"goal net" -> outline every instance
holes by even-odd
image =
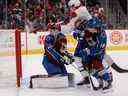
[[[12,30],[8,29],[10,30],[0,30],[0,38],[1,36],[0,43],[0,87],[8,87],[10,86],[24,87],[28,86],[29,81],[31,76],[36,75],[47,75],[45,68],[44,69],[42,65],[42,61],[43,55],[42,57],[43,52],[43,48],[44,38],[48,33],[49,32],[37,32],[36,34],[25,32],[21,32],[18,30]],[[68,36],[67,34],[68,44],[69,42],[68,46],[70,49],[70,51],[72,51],[74,47],[73,45],[77,44],[76,43],[69,34]],[[55,78],[53,78],[53,80],[58,80]],[[51,82],[51,80],[47,79],[47,80]],[[41,80],[40,82],[42,82]],[[61,85],[61,82],[60,83]]]
[[[21,53],[20,38],[20,31],[18,30],[0,30],[0,87],[9,87],[16,86],[14,87],[18,86],[16,87],[20,86],[20,78],[22,77],[21,64]]]
[[[29,80],[32,75],[43,74],[47,74],[45,70],[44,71],[41,64],[42,60],[42,48],[43,48],[42,44],[43,40],[41,36],[45,36],[40,34],[35,34],[24,32],[19,31],[21,30],[12,30],[8,29],[10,30],[0,30],[0,38],[1,36],[0,43],[0,87],[11,87],[13,86],[18,87],[22,87],[26,86],[28,87]]]

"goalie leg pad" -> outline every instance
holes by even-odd
[[[60,74],[53,76],[41,75],[37,75],[31,76],[30,83],[30,88],[61,88],[74,87],[75,86],[74,83],[75,85],[74,80],[74,75],[71,73],[65,76],[63,76]]]

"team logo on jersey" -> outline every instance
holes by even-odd
[[[123,39],[123,36],[121,32],[117,31],[113,31],[110,35],[110,42],[115,45],[117,45],[121,43]]]

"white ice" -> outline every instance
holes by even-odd
[[[41,89],[34,88],[36,89],[23,88],[7,87],[7,83],[5,87],[0,87],[0,96],[128,96],[128,82],[127,84],[128,78],[128,73],[122,73],[124,74],[117,73],[117,72],[113,70],[114,81],[113,84],[112,91],[105,94],[103,94],[101,90],[97,91],[93,91],[92,89],[85,87],[87,86],[82,86],[73,88],[69,88],[51,89]],[[27,77],[35,74],[47,74],[45,70],[42,66],[41,64],[42,60],[42,55],[32,55],[28,56],[22,56],[23,70],[23,75],[25,79]],[[128,55],[128,51],[112,51],[107,53],[110,54],[116,63],[123,68],[127,68],[128,70],[128,61],[127,63]],[[5,65],[9,64],[9,66],[10,68],[12,64],[15,64],[15,58],[13,57],[0,57],[0,71],[0,75],[2,74],[1,72],[4,71],[8,72],[8,74],[15,72],[12,68],[9,71],[8,69],[4,70],[3,68],[7,67]],[[78,71],[73,71],[70,65],[68,69],[76,74],[76,79],[75,77],[76,82],[80,80],[81,76],[80,78],[79,73],[76,72]],[[5,75],[4,78],[8,79],[7,75],[6,77]],[[1,83],[1,78],[0,81],[0,86],[2,82]]]

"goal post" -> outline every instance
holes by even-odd
[[[17,83],[16,81],[17,87],[20,87],[20,83],[22,83],[20,81],[22,77],[22,65],[21,61],[22,63],[21,56],[21,34],[20,36],[21,32],[19,29],[16,29],[15,32],[15,47],[16,61],[16,71],[17,75],[16,73],[17,77]]]
[[[22,61],[21,46],[22,48],[21,41],[21,31],[18,29],[0,29],[0,87],[20,87],[21,83],[22,75]]]

